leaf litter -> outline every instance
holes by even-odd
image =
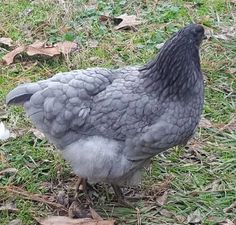
[[[51,216],[45,219],[41,219],[37,221],[42,225],[115,225],[115,221],[113,220],[95,220],[90,218],[74,219],[68,217],[62,216]]]
[[[0,213],[2,211],[6,211],[12,213],[20,211],[16,208],[16,205],[12,202],[6,202],[6,203],[0,206]]]
[[[15,168],[7,168],[0,171],[0,179],[1,177],[2,176],[8,174],[14,174],[18,172],[19,171]]]
[[[15,219],[11,221],[10,222],[8,225],[22,225],[22,221],[19,219]]]
[[[137,25],[140,25],[142,22],[139,20],[138,20],[136,15],[133,15],[123,14],[117,17],[113,17],[108,15],[102,15],[100,16],[100,20],[101,22],[105,22],[112,21],[116,26],[113,28],[116,30],[131,30],[131,29],[135,30]]]
[[[236,37],[236,26],[225,26],[223,27],[224,26],[220,27],[220,31],[216,33],[211,29],[212,30],[208,29],[206,31],[206,35],[208,38],[209,39],[213,37],[214,38],[226,41],[234,40]]]
[[[19,187],[11,185],[12,186],[0,187],[0,188],[11,194],[15,196],[20,196],[25,199],[37,202],[40,202],[45,204],[50,205],[50,206],[65,212],[69,211],[64,207],[64,206],[60,204],[55,202],[55,199],[51,196],[35,194],[30,193]]]
[[[187,223],[192,225],[196,225],[201,224],[203,219],[203,215],[201,213],[199,209],[196,209],[194,212],[189,215],[188,215],[187,219]]]
[[[28,131],[31,132],[32,132],[37,139],[44,140],[45,139],[45,135],[41,132],[38,130],[34,128],[32,128]]]
[[[13,46],[12,42],[14,41],[10,38],[9,38],[4,37],[0,38],[0,45],[5,45],[9,47],[12,47]]]
[[[227,207],[223,210],[225,214],[226,213],[232,213],[230,212],[236,213],[236,201],[234,202],[228,207]]]
[[[199,125],[200,128],[208,129],[213,127],[213,126],[212,122],[204,117],[203,116],[200,120]]]
[[[235,225],[235,223],[229,219],[227,219],[218,223],[216,224],[221,225]]]
[[[29,56],[41,55],[42,56],[52,57],[60,55],[67,55],[74,51],[78,49],[78,45],[77,43],[68,41],[60,42],[53,44],[49,44],[48,45],[46,41],[37,41],[27,46],[20,46],[8,53],[2,58],[4,62],[8,65],[12,64],[16,56],[24,52]]]

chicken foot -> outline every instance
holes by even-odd
[[[79,193],[83,192],[86,198],[86,202],[89,202],[87,203],[92,204],[92,202],[89,196],[88,191],[88,186],[87,179],[80,177],[79,177],[75,185],[75,192],[74,199],[77,200],[78,200],[79,196]]]
[[[118,185],[112,184],[111,185],[114,191],[117,198],[118,203],[124,206],[131,208],[136,208],[135,205],[126,200],[124,195],[121,189]]]

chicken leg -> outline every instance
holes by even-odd
[[[112,187],[114,191],[117,198],[118,203],[120,203],[120,204],[130,208],[135,208],[135,206],[133,204],[126,200],[124,195],[121,189],[118,185],[114,184],[111,184]]]

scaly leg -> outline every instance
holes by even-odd
[[[87,186],[88,188],[87,179],[79,177],[76,183],[75,188],[75,195],[74,199],[77,200],[79,196],[78,197],[79,193],[83,192],[85,194],[86,200],[89,203],[91,203],[91,199],[89,198],[88,191]]]
[[[114,191],[117,198],[119,204],[120,203],[122,205],[126,206],[130,208],[135,208],[135,206],[126,200],[125,199],[125,198],[121,189],[118,185],[112,184],[111,185]]]

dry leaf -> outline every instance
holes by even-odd
[[[167,176],[166,176],[165,180],[160,183],[152,185],[151,190],[150,189],[149,194],[153,196],[153,195],[156,196],[162,196],[165,192],[169,190],[170,185],[174,177],[173,177],[169,175]]]
[[[77,201],[73,201],[70,206],[68,210],[68,214],[70,218],[91,218],[91,215],[89,210]]]
[[[159,212],[159,214],[168,218],[172,218],[176,216],[175,215],[174,213],[169,211],[165,209],[161,209]]]
[[[33,128],[32,127],[29,131],[33,133],[35,136],[37,138],[41,140],[44,140],[45,139],[45,135],[43,133],[36,129]]]
[[[236,201],[234,202],[228,207],[223,210],[225,214],[226,213],[232,213],[232,212],[236,213]]]
[[[226,41],[231,39],[235,39],[236,37],[236,26],[232,26],[230,27],[222,27],[221,32],[217,34],[211,35],[214,37],[218,39],[226,40]]]
[[[9,47],[13,46],[12,43],[13,42],[11,38],[7,38],[3,37],[1,38],[0,39],[0,44],[1,44],[5,45]]]
[[[163,195],[158,197],[156,200],[156,202],[158,206],[162,206],[166,203],[168,195],[168,191],[165,191]]]
[[[32,44],[25,47],[26,46],[21,46],[15,49],[4,56],[3,59],[7,65],[13,63],[14,58],[16,55],[25,51],[29,56],[40,55],[45,55],[51,57],[56,56],[61,54],[61,53],[65,55],[68,54],[77,49],[77,47],[78,47],[76,43],[67,41],[63,42],[59,42],[54,45],[46,45],[46,41],[37,41]]]
[[[228,71],[230,74],[236,74],[236,68],[229,68]]]
[[[103,220],[103,219],[93,208],[89,207],[92,218],[92,219],[99,220]]]
[[[68,54],[77,49],[78,45],[77,47],[77,43],[68,41],[63,41],[65,42],[57,42],[59,43],[55,44],[55,46],[58,50],[61,53],[65,55]]]
[[[235,223],[228,219],[225,220],[218,223],[216,224],[221,225],[235,225]]]
[[[183,223],[187,220],[186,219],[184,216],[180,215],[175,215],[175,217],[180,224],[185,224]]]
[[[203,191],[215,191],[220,190],[221,181],[219,180],[214,180],[214,181],[205,187],[204,186]]]
[[[134,15],[130,15],[124,14],[120,16],[115,18],[116,19],[122,19],[122,20],[116,27],[115,25],[115,30],[124,29],[131,29],[140,24],[141,24],[141,21],[138,21],[136,16]]]
[[[14,174],[18,172],[19,171],[15,168],[7,168],[5,169],[4,169],[0,171],[0,175],[10,174]]]
[[[11,65],[9,64],[13,63],[13,61],[15,57],[16,56],[21,53],[24,52],[25,48],[25,46],[20,46],[8,53],[2,58],[4,62],[8,65]]]
[[[17,219],[10,221],[11,222],[7,225],[22,225],[22,221],[20,219]]]
[[[17,212],[18,210],[15,205],[16,204],[11,203],[7,203],[4,205],[0,206],[0,213],[2,211],[13,212]]]
[[[170,218],[175,218],[179,223],[184,224],[184,221],[187,219],[183,216],[177,215],[174,213],[165,209],[161,209],[159,212],[159,214],[165,217]]]
[[[104,220],[100,221],[88,218],[78,219],[72,219],[68,217],[62,216],[52,216],[45,219],[39,220],[39,223],[42,225],[114,225],[115,223],[115,221],[113,220]]]
[[[201,224],[203,218],[199,209],[195,210],[194,212],[189,215],[188,215],[187,219],[187,223],[190,224],[194,225],[197,224]]]
[[[201,128],[208,129],[213,127],[213,126],[210,120],[206,119],[207,118],[202,117],[199,123],[199,127]]]
[[[29,56],[40,55],[44,55],[52,57],[56,55],[60,55],[60,52],[57,47],[51,46],[47,46],[46,47],[45,42],[37,41],[36,42],[32,44],[27,47],[26,52]]]
[[[59,191],[57,195],[57,202],[61,204],[61,205],[68,206],[69,204],[69,196],[66,192],[62,190],[63,191]]]
[[[115,23],[115,17],[114,17],[107,15],[101,15],[99,18],[99,19],[101,22],[114,21]],[[121,19],[118,21],[120,22],[123,20]]]
[[[236,119],[233,115],[233,118],[227,123],[229,124],[224,124],[220,126],[219,125],[219,130],[222,131],[226,130],[231,131],[236,131]]]

